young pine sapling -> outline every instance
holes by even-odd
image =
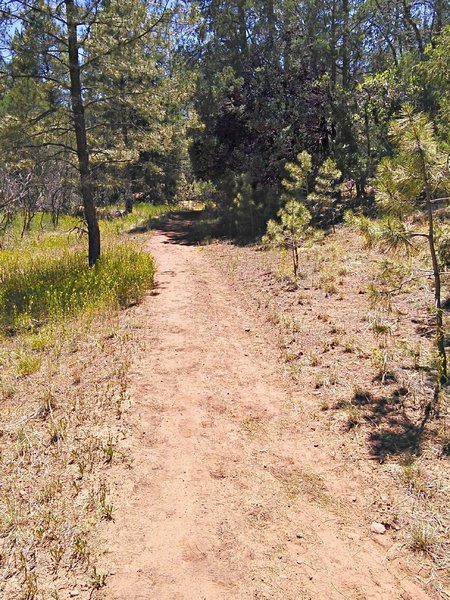
[[[290,197],[284,207],[278,211],[278,216],[281,221],[270,220],[267,225],[267,230],[266,234],[263,238],[263,243],[270,245],[274,247],[289,249],[292,257],[294,276],[297,277],[299,265],[299,249],[312,232],[310,225],[311,215],[304,205],[300,202]]]
[[[313,216],[318,220],[328,225],[331,223],[334,229],[336,218],[341,196],[341,186],[340,182],[342,175],[341,171],[337,167],[335,163],[331,158],[327,158],[319,168],[315,182],[314,189],[307,197],[307,204]]]
[[[312,169],[312,157],[308,152],[303,151],[296,155],[296,162],[292,163],[288,162],[285,165],[285,169],[288,173],[288,177],[282,180],[282,185],[289,195],[297,200],[301,200],[305,198],[309,192],[308,185],[308,177],[310,176]]]
[[[303,201],[315,221],[319,221],[325,224],[335,224],[336,216],[341,197],[341,183],[342,173],[331,158],[327,158],[320,166],[316,175],[312,191],[310,191],[309,181],[313,168],[311,155],[304,151],[298,154],[294,163],[286,163],[285,168],[289,176],[282,180],[282,185],[290,197]]]
[[[439,254],[438,234],[434,211],[439,203],[450,199],[444,197],[450,187],[448,156],[440,147],[434,133],[432,124],[424,114],[414,112],[410,106],[405,106],[400,117],[391,123],[390,132],[391,138],[397,149],[395,157],[383,159],[378,167],[375,186],[377,203],[384,216],[379,222],[375,223],[363,218],[359,220],[359,225],[367,240],[371,243],[376,242],[386,250],[414,257],[419,249],[417,243],[420,239],[425,240],[429,259],[429,269],[417,271],[418,275],[400,281],[398,285],[390,290],[390,294],[400,289],[407,283],[420,277],[432,278],[434,286],[435,328],[435,337],[439,363],[435,400],[436,404],[442,384],[448,381],[442,302],[441,298],[443,266]],[[419,212],[423,214],[424,220],[424,228],[411,225],[411,217]]]

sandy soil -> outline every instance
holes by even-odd
[[[238,296],[205,249],[188,243],[168,227],[155,233],[148,247],[159,267],[157,292],[134,311],[141,324],[142,350],[136,354],[131,373],[130,407],[123,417],[129,433],[125,442],[131,457],[130,467],[119,465],[113,468],[115,520],[107,525],[101,544],[106,550],[101,559],[110,573],[106,586],[95,596],[111,600],[182,600],[250,599],[293,600],[431,599],[401,561],[389,535],[372,534],[366,516],[361,514],[365,491],[350,469],[343,467],[342,460],[323,445],[304,407],[300,388],[292,386],[277,359],[277,347],[257,317]]]

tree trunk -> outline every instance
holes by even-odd
[[[443,26],[444,21],[443,14],[444,11],[443,8],[444,3],[443,0],[436,0],[435,7],[435,17],[436,29],[436,33],[441,33]]]
[[[237,13],[236,17],[237,21],[236,26],[236,45],[235,49],[236,55],[236,72],[239,76],[243,75],[248,53],[248,45],[246,25],[246,19],[245,0],[238,0],[237,7]]]
[[[273,49],[275,40],[276,32],[276,22],[274,6],[274,0],[267,0],[265,3],[265,8],[267,24],[267,38],[270,49]]]
[[[126,214],[131,214],[133,210],[133,196],[131,183],[128,177],[128,175],[126,175],[125,192],[125,210]]]
[[[425,155],[418,136],[416,135],[421,163],[422,176],[425,184],[425,197],[427,205],[428,229],[428,239],[431,258],[434,282],[434,295],[436,315],[436,343],[438,354],[439,363],[438,368],[438,378],[435,396],[435,404],[438,400],[440,386],[448,382],[447,367],[447,360],[445,346],[445,335],[443,323],[443,312],[441,302],[441,279],[440,268],[435,245],[435,238],[432,197],[429,174],[427,170]]]
[[[428,217],[429,233],[428,233],[430,252],[432,260],[434,283],[434,295],[436,315],[436,340],[439,359],[439,368],[438,375],[440,384],[446,383],[448,378],[447,373],[447,360],[445,346],[445,340],[443,322],[443,312],[441,302],[441,279],[439,265],[436,252],[434,236],[434,226],[431,199],[427,191],[428,209]]]
[[[425,53],[425,47],[420,30],[412,15],[411,10],[411,5],[408,0],[403,0],[404,16],[405,24],[409,25],[413,32],[416,39],[418,49],[421,57],[423,57]]]
[[[330,34],[330,60],[331,66],[330,81],[331,93],[334,94],[336,88],[337,76],[336,52],[337,46],[337,34],[336,5],[336,0],[333,0],[332,5],[331,17]]]
[[[129,114],[125,99],[125,79],[123,75],[119,82],[119,99],[120,97],[119,108],[120,112],[118,116],[121,127],[122,135],[125,148],[129,149],[129,132],[128,130]],[[125,213],[130,215],[133,211],[133,197],[132,192],[131,177],[126,167],[125,172],[124,199]]]
[[[372,153],[371,140],[370,123],[368,111],[368,100],[364,106],[364,129],[366,140],[366,165],[364,170],[364,174],[362,175],[360,180],[362,185],[362,189],[364,190],[368,179],[372,173]]]
[[[291,249],[292,253],[294,277],[297,278],[298,272],[298,248],[293,244]]]
[[[100,257],[100,233],[95,206],[89,159],[89,154],[87,144],[86,127],[81,84],[76,15],[74,0],[65,0],[67,22],[70,86],[71,103],[76,139],[76,144],[79,167],[81,193],[88,230],[88,256],[89,266],[93,266]]]
[[[349,16],[349,0],[343,0],[342,4],[343,8],[343,22],[342,45],[342,85],[345,91],[347,89],[349,82]]]

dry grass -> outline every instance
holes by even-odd
[[[128,354],[133,338],[132,330],[120,326],[116,315],[110,314],[89,325],[90,333],[86,336],[83,323],[75,324],[60,334],[57,345],[41,353],[43,363],[39,372],[19,377],[12,365],[2,370],[2,387],[3,391],[1,420],[2,440],[2,492],[0,506],[0,552],[3,576],[0,586],[2,598],[25,598],[58,597],[62,589],[92,590],[100,581],[91,554],[92,536],[100,521],[113,519],[114,511],[107,486],[109,467],[116,461],[123,460],[115,441],[121,433],[121,416],[123,404],[127,401],[127,384]],[[69,376],[75,364],[78,372],[76,382]],[[19,340],[12,340],[9,345],[20,344]],[[111,337],[111,327],[116,332]]]
[[[384,258],[375,251],[368,252],[359,237],[344,225],[313,247],[303,249],[300,266],[301,276],[293,285],[286,286],[289,276],[285,257],[275,252],[259,252],[252,248],[239,248],[228,245],[211,248],[211,253],[232,264],[236,290],[249,304],[250,310],[258,309],[262,319],[269,322],[288,373],[293,373],[305,411],[310,417],[303,427],[321,431],[320,447],[346,463],[348,470],[355,468],[354,477],[366,491],[361,519],[393,524],[388,534],[402,546],[415,573],[419,554],[427,559],[418,577],[442,598],[450,598],[450,484],[448,463],[450,452],[450,401],[446,390],[441,394],[439,418],[425,418],[425,407],[433,396],[435,355],[431,336],[430,289],[418,284],[393,299],[391,312],[373,308],[369,287]],[[388,503],[380,502],[380,496],[392,498]],[[450,288],[443,291],[450,296]]]
[[[132,321],[116,311],[123,302],[105,302],[92,292],[87,285],[84,306],[91,305],[94,309],[69,311],[56,315],[50,310],[37,316],[33,311],[43,309],[30,301],[23,312],[32,326],[19,327],[19,309],[13,311],[16,321],[2,319],[3,335],[0,339],[0,473],[0,598],[7,600],[57,600],[75,595],[81,599],[91,598],[93,591],[105,586],[107,574],[97,570],[95,554],[95,535],[101,522],[114,519],[114,503],[108,486],[109,470],[115,463],[126,459],[120,448],[119,440],[123,437],[122,410],[127,401],[128,369],[131,352],[136,351],[137,330]],[[45,293],[42,274],[61,249],[68,255],[79,250],[78,243],[67,242],[63,224],[58,232],[32,232],[28,239],[18,243],[11,230],[3,257],[4,264],[9,256],[26,256],[20,271],[10,262],[7,269],[2,271],[2,294],[16,297],[15,279],[27,289],[36,281],[31,299]],[[134,223],[103,222],[108,245],[120,244],[118,236],[125,227]],[[152,283],[152,276],[143,281],[138,296],[124,299],[123,305],[142,298],[144,288]],[[122,260],[123,272],[120,278],[129,290],[134,284],[133,275],[127,274]],[[128,240],[127,251],[134,260],[139,253]],[[117,263],[110,266],[117,282]],[[144,217],[151,217],[154,212],[146,210]],[[28,266],[35,279],[27,277]],[[143,261],[152,260],[140,253]],[[142,219],[138,210],[134,219]],[[105,279],[106,294],[110,284]]]
[[[120,418],[123,405],[127,400],[127,384],[128,352],[132,338],[129,330],[119,326],[117,316],[110,314],[90,324],[90,335],[86,336],[83,323],[74,324],[59,334],[57,345],[40,351],[41,369],[37,372],[18,375],[13,363],[2,368],[2,410],[0,415],[2,436],[1,468],[2,472],[2,491],[0,503],[0,562],[2,569],[0,592],[1,598],[60,598],[63,590],[81,590],[87,594],[103,580],[96,571],[92,556],[93,533],[101,520],[114,518],[114,509],[107,486],[108,470],[113,462],[122,459],[115,442],[121,430]],[[22,340],[11,340],[3,346],[12,351]],[[78,374],[77,381],[73,382],[69,374],[76,363]],[[114,336],[110,337],[111,326],[116,330]]]

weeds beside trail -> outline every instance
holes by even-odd
[[[127,373],[131,348],[135,343],[136,325],[118,317],[117,310],[141,301],[146,290],[153,286],[155,267],[152,257],[142,250],[140,237],[127,235],[130,230],[147,231],[154,217],[165,212],[168,208],[137,205],[134,215],[113,219],[101,219],[104,254],[95,268],[87,268],[85,241],[79,220],[63,216],[57,228],[53,228],[47,215],[35,219],[29,235],[20,239],[20,222],[14,223],[2,240],[0,256],[0,430],[2,445],[0,456],[1,483],[0,502],[0,597],[6,599],[66,598],[70,592],[87,599],[92,591],[104,584],[106,578],[91,559],[91,536],[99,522],[115,517],[107,482],[107,471],[114,463],[126,460],[117,450],[117,440],[122,434],[120,417],[127,398]]]
[[[155,269],[152,258],[130,244],[116,243],[107,247],[98,263],[92,269],[86,266],[85,250],[69,247],[55,250],[49,243],[35,251],[32,247],[27,253],[17,250],[5,251],[1,257],[2,271],[0,283],[0,318],[3,329],[12,333],[32,329],[34,324],[74,317],[84,313],[100,312],[106,309],[125,307],[141,300],[145,290],[152,286]]]
[[[387,312],[372,304],[371,286],[386,258],[378,249],[367,250],[359,236],[346,225],[342,225],[311,248],[302,248],[298,277],[294,279],[290,257],[277,251],[261,252],[256,246],[240,247],[229,244],[217,244],[209,247],[209,252],[225,275],[231,279],[236,295],[241,294],[250,310],[257,312],[273,326],[273,338],[278,341],[279,355],[303,402],[305,428],[310,423],[324,456],[337,456],[353,474],[363,493],[354,497],[352,503],[369,532],[372,521],[384,524],[391,548],[387,557],[403,553],[411,569],[427,590],[446,600],[450,598],[449,538],[450,516],[449,506],[450,400],[448,387],[441,391],[439,417],[429,417],[425,409],[433,396],[437,361],[432,335],[434,308],[429,306],[429,288],[414,280],[392,300],[394,310]]]
[[[29,331],[44,324],[83,315],[92,315],[110,309],[124,307],[140,301],[145,290],[152,286],[155,268],[151,257],[141,251],[135,242],[121,240],[120,233],[140,226],[146,228],[153,217],[162,213],[167,208],[139,205],[133,215],[117,219],[101,221],[104,252],[95,268],[88,268],[86,260],[85,240],[79,234],[80,229],[72,217],[63,217],[57,230],[50,228],[44,216],[25,239],[18,239],[19,223],[14,224],[3,242],[4,249],[0,254],[0,326],[5,333],[10,335]]]

